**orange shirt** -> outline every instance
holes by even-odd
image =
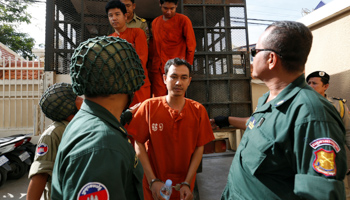
[[[123,39],[124,39],[131,44],[135,49],[141,61],[142,66],[144,70],[144,74],[146,78],[144,79],[145,83],[144,84],[139,90],[135,92],[134,98],[130,106],[132,106],[147,99],[151,97],[150,90],[150,85],[151,85],[149,80],[147,67],[148,53],[148,48],[147,39],[145,33],[142,29],[138,28],[127,28],[125,31],[120,33],[120,35],[119,35],[115,32],[108,36],[119,37]]]
[[[190,165],[192,155],[197,147],[202,146],[215,139],[211,127],[208,115],[204,106],[197,102],[190,99],[186,99],[185,105],[180,113],[170,107],[166,101],[165,96],[148,99],[143,102],[139,108],[130,124],[129,134],[133,136],[139,143],[144,143],[149,139],[148,148],[148,154],[151,165],[156,177],[164,181],[171,178],[173,185],[184,182]],[[153,199],[149,188],[147,180],[144,175],[143,185],[145,200]],[[173,194],[171,195],[171,199],[179,199],[180,192],[173,190]],[[191,183],[191,189],[193,190],[195,181],[195,176]]]
[[[186,16],[182,14],[176,13],[174,17],[171,18],[166,21],[163,20],[163,14],[152,21],[152,32],[155,45],[155,50],[154,54],[152,67],[152,71],[157,71],[160,67],[164,74],[164,66],[166,62],[170,59],[177,57],[184,59],[191,64],[193,64],[194,55],[196,46],[196,41],[194,31],[190,19]]]

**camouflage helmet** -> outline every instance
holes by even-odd
[[[65,83],[56,83],[48,88],[44,93],[41,98],[39,102],[39,104],[45,116],[55,121],[61,121],[66,119],[71,115],[75,114],[78,110],[75,103],[77,96],[73,91],[71,84]]]
[[[130,43],[120,38],[114,37],[101,36],[99,37],[91,38],[81,43],[74,53],[71,59],[70,72],[73,90],[76,94],[92,96],[107,95],[120,93],[131,94],[139,89],[144,83],[144,79],[145,77],[141,62],[135,50]]]

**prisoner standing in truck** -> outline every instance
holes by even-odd
[[[124,39],[131,44],[135,49],[141,61],[145,76],[144,82],[145,81],[144,85],[139,90],[135,92],[133,100],[130,106],[132,106],[145,100],[151,97],[151,86],[148,75],[148,71],[146,66],[148,57],[148,47],[145,33],[139,28],[128,28],[126,24],[127,12],[126,8],[124,4],[118,0],[112,0],[107,3],[105,7],[106,12],[108,16],[110,24],[114,29],[116,31],[108,36],[118,37]]]
[[[196,40],[192,24],[189,18],[182,14],[176,13],[176,11],[178,0],[160,0],[160,5],[163,15],[160,16],[154,19],[152,23],[152,33],[154,46],[153,47],[154,52],[153,53],[152,65],[150,69],[149,74],[152,86],[152,95],[156,96],[162,96],[167,94],[167,89],[163,81],[164,67],[166,62],[170,59],[177,57],[185,60],[192,65],[193,63],[196,44]]]

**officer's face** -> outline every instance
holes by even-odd
[[[323,84],[323,82],[322,82],[320,77],[310,77],[308,81],[308,85],[312,87],[314,90],[323,96],[325,96],[325,92],[328,88],[329,84]]]
[[[127,12],[126,14],[129,19],[132,17],[133,17],[134,9],[136,8],[136,4],[131,2],[130,0],[121,0],[121,2],[125,4]]]
[[[177,66],[172,65],[169,69],[167,75],[163,75],[164,82],[167,88],[169,96],[181,96],[183,97],[191,81],[191,77],[189,75],[189,70],[185,65],[181,65]]]
[[[113,8],[108,10],[108,15],[109,21],[112,27],[116,30],[118,30],[126,26],[126,14],[124,15],[122,11],[118,8]]]
[[[161,6],[161,8],[162,12],[165,19],[167,20],[171,18],[176,14],[176,10],[177,6],[175,3],[171,2],[165,2],[159,6]]]

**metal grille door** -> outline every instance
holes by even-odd
[[[195,33],[197,44],[193,69],[193,79],[187,93],[187,97],[200,102],[207,108],[208,113],[211,118],[220,115],[231,115],[241,117],[245,117],[250,116],[251,112],[250,64],[249,61],[249,52],[247,30],[245,0],[184,0],[182,6],[183,13],[191,19]]]

